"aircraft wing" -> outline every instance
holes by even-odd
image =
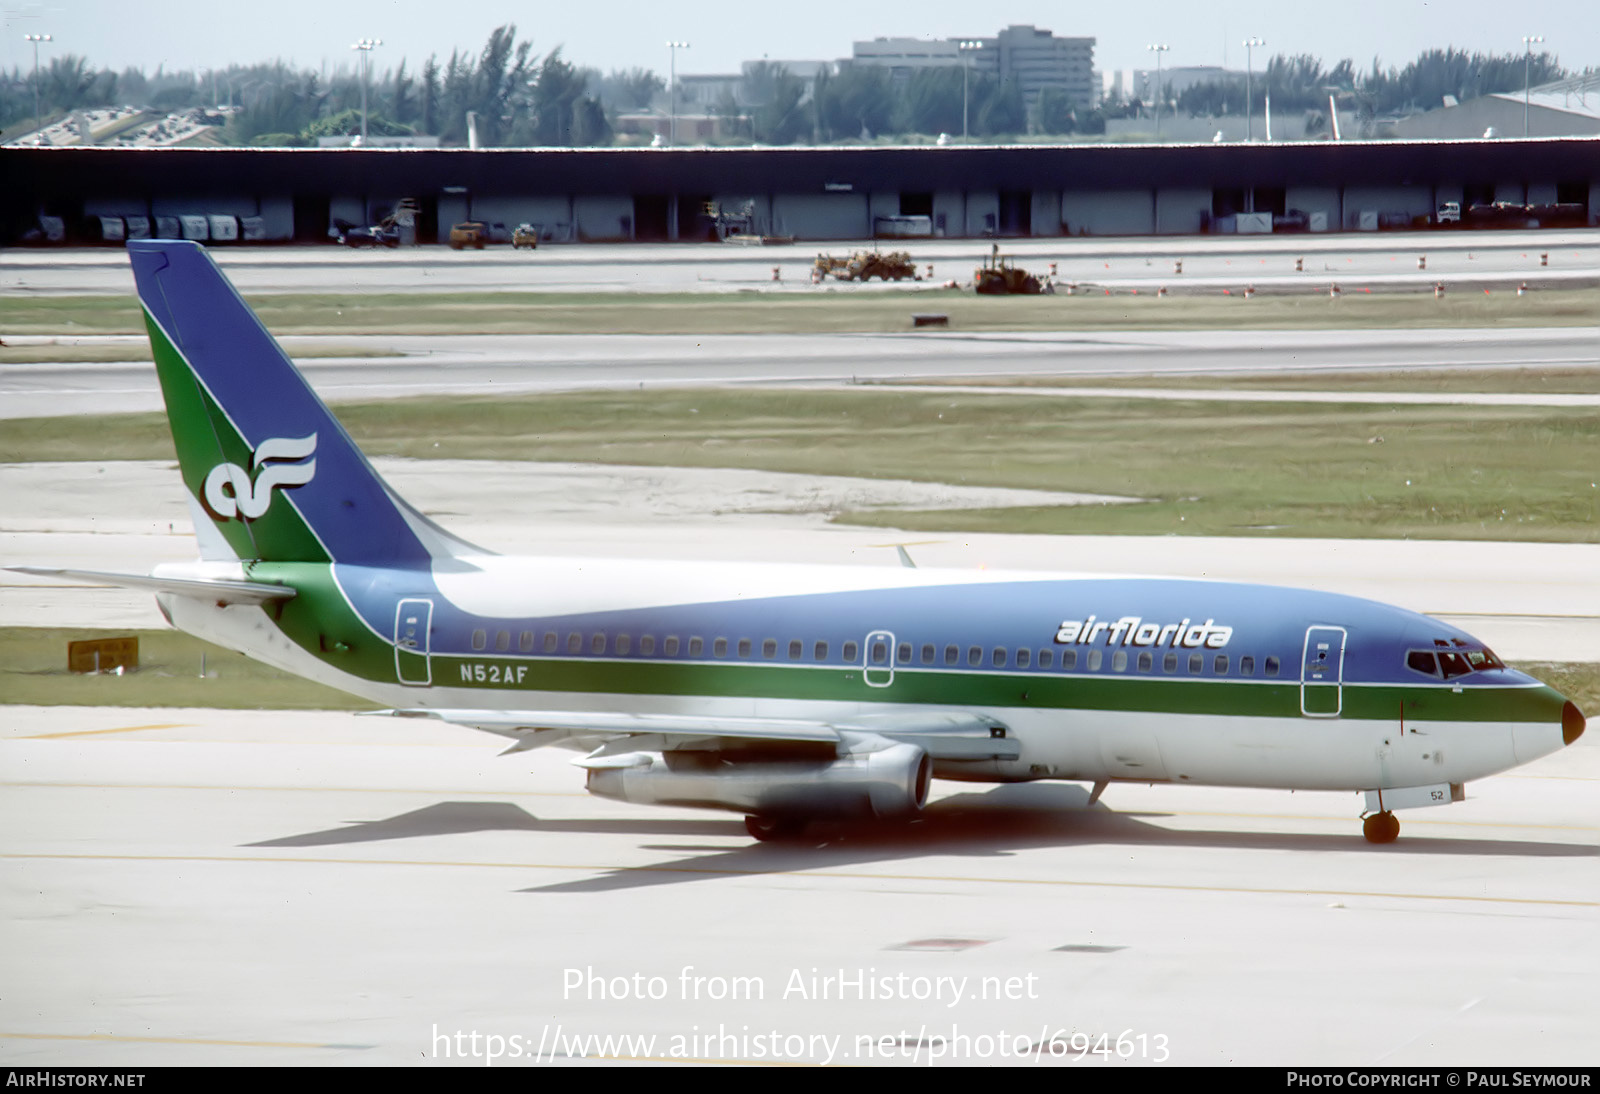
[[[86,581],[91,583],[185,596],[222,604],[241,604],[260,605],[271,601],[290,599],[298,595],[293,587],[237,580],[176,578],[82,570],[24,566],[12,566],[9,570],[39,576]]]
[[[421,708],[370,712],[379,715],[432,718],[517,739],[509,752],[526,750],[578,737],[605,739],[590,760],[625,751],[654,751],[698,747],[715,747],[715,742],[737,740],[749,745],[807,742],[848,746],[865,736],[918,745],[935,760],[965,760],[1016,759],[1021,747],[1003,723],[987,715],[965,712],[900,712],[859,715],[833,720],[816,720],[671,714],[633,714],[616,712],[530,711]]]

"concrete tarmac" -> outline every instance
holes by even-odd
[[[498,395],[563,390],[743,384],[834,383],[1067,376],[1086,377],[1212,373],[1249,374],[1291,371],[1495,368],[1600,368],[1600,327],[1391,331],[1376,330],[1005,333],[650,335],[333,336],[292,339],[292,346],[355,346],[378,357],[306,357],[297,362],[310,383],[331,403],[439,394]],[[145,359],[119,363],[10,364],[0,367],[0,419],[161,409],[155,370]],[[140,339],[117,336],[76,340],[85,345],[124,345],[145,353]],[[1553,405],[1582,405],[1582,397],[1544,396]]]
[[[1036,275],[1070,283],[1126,289],[1216,290],[1253,284],[1263,291],[1324,291],[1335,280],[1348,292],[1364,288],[1421,291],[1440,279],[1456,287],[1585,286],[1600,282],[1600,229],[1538,231],[1452,231],[1323,235],[1005,239],[1000,249]],[[216,245],[211,251],[242,293],[458,292],[726,292],[744,289],[790,293],[820,291],[810,280],[817,254],[846,255],[876,246],[872,241],[840,240],[771,247],[704,244],[611,244],[551,245],[529,252],[499,246],[480,251],[453,251],[445,247],[353,251],[330,244],[260,247]],[[120,248],[90,249],[16,249],[0,252],[0,294],[133,294],[132,275]],[[968,281],[993,246],[989,240],[878,240],[878,250],[907,252],[929,282]],[[875,283],[870,288],[890,291],[927,285]]]
[[[566,755],[548,750],[499,759],[496,740],[451,726],[338,714],[8,707],[0,730],[1,1063],[15,1067],[228,1064],[458,1064],[511,1066],[627,1062],[1327,1065],[1593,1065],[1593,970],[1600,959],[1600,744],[1595,735],[1523,769],[1469,786],[1465,803],[1405,812],[1399,842],[1375,848],[1360,838],[1357,796],[1118,784],[1094,807],[1075,783],[992,787],[940,783],[920,824],[889,829],[820,826],[799,846],[754,845],[736,816],[591,799]]]

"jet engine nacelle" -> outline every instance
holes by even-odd
[[[715,808],[766,816],[792,816],[810,819],[858,819],[903,817],[920,811],[925,804],[932,771],[931,761],[924,749],[906,743],[882,741],[878,747],[859,748],[825,761],[727,762],[708,752],[701,763],[670,763],[662,756],[636,753],[588,762],[587,790],[598,796],[635,803]]]

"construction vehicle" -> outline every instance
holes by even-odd
[[[453,225],[449,237],[449,246],[453,249],[462,249],[469,246],[482,250],[488,237],[488,227],[484,223],[475,221],[465,221]]]
[[[974,288],[977,293],[998,295],[1013,294],[1038,294],[1046,291],[1046,286],[1036,277],[1016,265],[1011,257],[1000,254],[999,245],[995,244],[990,255],[974,273]]]
[[[910,254],[905,252],[892,252],[860,251],[847,258],[838,258],[828,255],[819,255],[814,265],[813,281],[819,281],[829,276],[842,281],[867,281],[875,277],[885,281],[920,280]]]

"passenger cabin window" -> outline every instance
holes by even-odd
[[[678,636],[668,636],[664,641],[664,653],[668,656],[675,656],[679,653],[680,643]]]
[[[535,643],[535,634],[531,631],[524,631],[520,633],[519,642],[519,651],[525,653],[529,653],[533,651]]]
[[[738,640],[737,646],[738,656],[742,658],[748,658],[752,650],[752,640],[748,638],[742,638]]]
[[[617,655],[624,656],[628,654],[631,646],[630,636],[625,634],[618,635],[615,641],[615,651]]]
[[[1068,649],[1070,650],[1063,650],[1061,656],[1061,669],[1065,671],[1075,669],[1077,661],[1077,651]]]
[[[597,655],[605,653],[606,637],[603,632],[597,632],[592,636],[590,644],[591,653]]]
[[[723,657],[727,655],[728,642],[725,637],[719,637],[714,640],[713,647],[713,654],[718,657]]]
[[[1165,673],[1172,673],[1176,671],[1177,665],[1177,654],[1170,651],[1164,654],[1162,668]]]
[[[1203,673],[1203,654],[1197,652],[1191,654],[1188,663],[1188,670],[1191,675]]]
[[[1098,671],[1102,663],[1102,651],[1095,649],[1090,652],[1087,661],[1087,668],[1091,671]]]
[[[495,646],[496,650],[502,652],[509,651],[511,643],[510,631],[501,630],[496,633]]]
[[[1227,654],[1218,654],[1214,656],[1213,667],[1213,672],[1217,675],[1227,675],[1229,668],[1229,659]]]
[[[897,656],[897,661],[901,664],[907,664],[911,662],[912,658],[912,645],[909,643],[900,643],[898,647]]]
[[[1007,662],[1007,649],[1000,647],[995,647],[992,651],[992,662],[995,667],[1004,667]]]
[[[550,631],[544,633],[543,642],[543,652],[548,653],[553,653],[557,650],[558,644],[558,637],[556,632]]]
[[[883,665],[888,663],[889,655],[889,647],[887,642],[880,639],[872,642],[870,646],[870,655],[871,663],[875,665]]]
[[[487,632],[482,629],[477,629],[472,632],[471,642],[473,650],[484,650],[487,645]]]
[[[921,645],[920,656],[921,663],[925,665],[932,664],[935,658],[935,646],[930,643]]]
[[[1041,669],[1048,669],[1052,667],[1053,663],[1053,651],[1049,649],[1041,649],[1038,654],[1037,666]]]
[[[1268,677],[1275,677],[1279,675],[1280,665],[1279,659],[1275,656],[1269,656],[1265,659],[1264,668],[1264,675]]]
[[[800,660],[803,655],[803,641],[796,639],[790,641],[788,645],[788,658],[791,660]]]
[[[568,634],[567,647],[569,654],[576,654],[581,653],[582,647],[582,635],[578,632],[572,632]]]
[[[1020,668],[1025,668],[1029,667],[1031,655],[1031,650],[1024,648],[1017,650],[1015,664]]]
[[[688,649],[688,654],[692,657],[698,657],[703,654],[704,644],[703,639],[698,636],[693,636],[689,638]]]
[[[1146,650],[1140,652],[1138,656],[1137,663],[1138,670],[1142,672],[1147,672],[1152,670],[1153,666],[1153,656],[1151,651]]]
[[[642,656],[653,656],[655,649],[655,640],[654,636],[647,635],[641,636],[639,644],[639,651]]]
[[[814,660],[819,661],[825,661],[828,659],[829,645],[828,641],[817,641],[814,646]]]
[[[859,650],[858,643],[851,641],[844,643],[842,647],[842,657],[845,662],[852,663],[856,661]]]
[[[971,646],[968,652],[968,662],[969,666],[976,667],[980,665],[982,660],[982,651],[980,647],[976,646]]]
[[[1240,658],[1239,668],[1241,676],[1253,676],[1255,667],[1255,658],[1250,655],[1245,655]]]
[[[1124,672],[1128,663],[1128,656],[1126,651],[1118,650],[1114,652],[1112,660],[1112,669],[1116,672]]]
[[[762,647],[762,655],[764,659],[772,659],[776,657],[777,651],[777,640],[770,638],[763,640]]]
[[[946,645],[944,653],[944,663],[947,665],[956,665],[959,660],[959,648],[955,645]]]

